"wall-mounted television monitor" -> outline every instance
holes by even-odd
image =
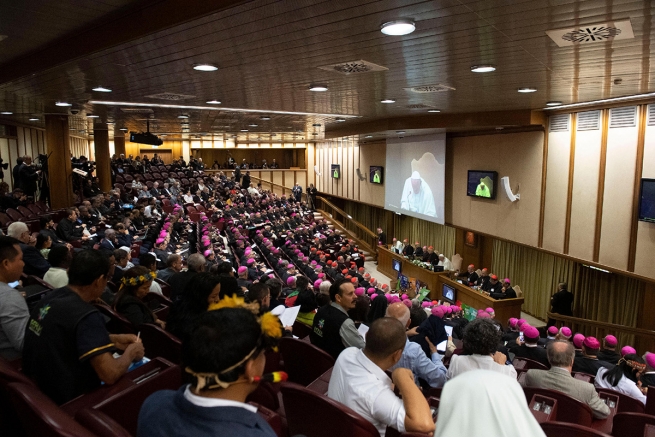
[[[370,178],[370,183],[379,184],[383,184],[383,172],[384,168],[381,166],[370,166],[370,172],[369,170]]]
[[[401,272],[401,263],[399,260],[393,259],[392,260],[392,269],[399,273]]]
[[[639,211],[639,221],[655,222],[655,179],[642,179],[641,182],[640,196]]]
[[[456,289],[446,284],[443,284],[442,293],[442,297],[447,301],[454,304],[456,301]]]
[[[495,199],[496,195],[498,175],[496,171],[492,171],[468,170],[467,195],[469,196],[487,199]]]
[[[331,164],[331,177],[335,179],[339,179],[341,174],[340,171],[340,165],[338,164]]]

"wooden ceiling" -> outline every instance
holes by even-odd
[[[145,118],[152,117],[151,131],[178,136],[197,133],[260,136],[273,132],[311,139],[322,139],[326,129],[376,125],[371,121],[424,116],[431,107],[452,114],[542,109],[552,99],[569,103],[655,91],[655,69],[649,61],[655,52],[653,2],[625,0],[550,1],[518,0],[433,0],[429,1],[373,0],[282,1],[126,0],[32,0],[0,4],[0,34],[9,36],[0,43],[0,110],[15,113],[2,119],[43,127],[40,114],[67,111],[54,106],[55,101],[68,101],[81,111],[75,129],[86,113],[95,113],[118,129],[145,130]],[[629,18],[635,38],[559,47],[544,33],[548,30]],[[152,114],[124,112],[120,107],[91,104],[94,100],[201,106],[210,99],[220,99],[222,107],[324,114],[320,115],[270,114],[271,120],[261,120],[262,113],[152,107]],[[387,68],[383,71],[345,75],[318,68],[328,65],[361,59]],[[379,31],[382,22],[408,17],[416,21],[416,31],[407,36],[385,36]],[[426,94],[409,92],[404,88],[442,84],[455,90]],[[471,65],[494,64],[496,72],[480,74],[470,72]],[[192,65],[208,62],[220,67],[216,72],[196,72]],[[149,97],[163,92],[188,96],[174,101]],[[307,91],[309,84],[327,84],[329,91],[321,93]],[[519,87],[536,87],[538,92],[527,94],[517,93]],[[91,92],[98,84],[113,89],[111,93]],[[176,117],[189,114],[188,128]],[[384,97],[397,100],[392,104],[379,103]],[[338,123],[340,115],[358,116]],[[26,120],[37,114],[38,123]]]

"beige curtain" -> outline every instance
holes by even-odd
[[[413,244],[415,241],[419,241],[422,245],[434,247],[435,252],[443,253],[447,258],[452,259],[455,249],[455,228],[454,228],[404,215],[399,217],[395,231],[395,235],[390,235],[388,239],[395,238],[402,240],[406,238]]]

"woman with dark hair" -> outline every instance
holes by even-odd
[[[139,415],[137,434],[141,437],[150,437],[170,435],[192,435],[196,437],[230,436],[251,437],[276,437],[275,433],[263,418],[256,413],[256,408],[246,403],[246,398],[257,388],[266,364],[266,352],[281,335],[279,320],[267,312],[258,318],[250,309],[224,306],[219,309],[202,314],[194,324],[187,339],[182,345],[182,358],[186,372],[192,376],[193,382],[176,391],[168,390],[157,391],[144,402]],[[224,299],[215,306],[228,305],[241,299]]]
[[[47,259],[50,249],[52,245],[52,239],[48,234],[40,231],[38,235],[37,235],[35,247],[38,249],[42,256]]]
[[[355,308],[348,311],[349,316],[355,323],[358,328],[361,323],[366,323],[370,308],[370,298],[366,295],[358,296],[355,302]]]
[[[236,278],[231,276],[220,276],[221,286],[219,298],[221,299],[227,296],[234,296],[243,297],[244,293],[241,287],[239,286]]]
[[[380,318],[385,317],[388,305],[388,301],[385,295],[381,294],[374,298],[371,304],[371,307],[368,313],[367,320],[367,325],[369,326],[376,320]]]
[[[618,364],[613,369],[609,370],[603,366],[599,369],[595,379],[594,385],[599,388],[605,388],[617,391],[641,401],[645,406],[647,397],[641,391],[637,384],[640,375],[646,368],[645,360],[641,357],[635,354],[627,354],[619,360]]]
[[[154,323],[165,329],[165,322],[159,319],[142,299],[149,293],[150,287],[155,276],[156,275],[147,268],[142,266],[135,266],[125,271],[120,288],[116,295],[114,309],[133,324],[136,329],[141,325],[147,323]]]
[[[306,325],[312,327],[317,308],[318,308],[315,297],[314,292],[310,290],[307,289],[299,291],[299,292],[295,301],[295,305],[299,305],[300,307],[298,315],[296,319],[297,321]]]
[[[174,302],[168,315],[166,327],[167,331],[181,339],[185,338],[192,326],[194,321],[201,315],[207,311],[209,305],[213,303],[218,302],[221,289],[221,277],[210,273],[202,272],[193,276],[193,277],[186,286],[180,299]]]

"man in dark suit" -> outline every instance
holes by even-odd
[[[153,187],[149,192],[153,198],[159,198],[161,195],[161,193],[159,189],[159,185],[158,182],[154,182]]]
[[[241,187],[244,189],[248,189],[250,186],[251,180],[249,171],[246,171],[245,174],[242,179]]]
[[[15,222],[8,226],[7,235],[20,241],[20,246],[23,253],[23,260],[25,264],[23,271],[26,275],[34,275],[42,278],[51,267],[49,263],[41,254],[39,250],[34,247],[34,245],[30,245],[32,237],[26,224],[22,222]]]
[[[100,245],[100,249],[106,250],[112,252],[120,246],[117,241],[116,232],[114,229],[107,229],[105,232],[105,238],[101,241]]]
[[[558,284],[558,290],[551,298],[551,312],[563,315],[569,316],[573,316],[572,310],[572,306],[574,299],[573,294],[567,290],[567,284],[563,282]],[[556,324],[553,319],[549,319],[548,326]]]
[[[617,344],[618,342],[615,336],[611,335],[606,335],[603,340],[603,348],[599,352],[597,357],[600,361],[604,361],[614,365],[616,365],[621,358],[621,356],[616,350]]]
[[[642,374],[640,379],[642,383],[642,387],[655,386],[655,354],[651,353],[652,352],[647,352],[644,358],[646,362],[647,367],[644,373]]]
[[[20,168],[19,175],[23,191],[29,197],[34,197],[37,187],[37,182],[41,171],[35,169],[32,165],[32,158],[29,156],[25,156],[23,159],[23,164]]]
[[[576,356],[573,365],[573,371],[586,373],[595,376],[600,368],[604,367],[610,370],[615,366],[605,361],[599,360],[597,356],[600,348],[600,342],[594,337],[586,337],[583,342],[582,347],[582,356]]]
[[[408,239],[404,239],[403,241],[404,247],[402,253],[403,255],[408,257],[413,255],[414,253],[414,248],[410,243],[409,245]]]
[[[503,299],[516,298],[517,296],[515,290],[511,286],[509,278],[505,278],[501,287],[500,291],[495,292],[493,291],[490,292],[490,297],[497,299]],[[497,285],[493,283],[495,275],[492,275],[489,284],[490,290],[495,290]]]
[[[12,170],[13,180],[13,185],[14,189],[17,188],[22,188],[22,186],[20,176],[20,170],[23,164],[23,158],[20,157],[16,159],[16,164],[13,168]]]
[[[509,346],[509,351],[515,354],[515,357],[520,358],[526,358],[540,363],[547,367],[550,367],[547,356],[546,349],[538,345],[538,341],[540,336],[538,329],[529,325],[528,327],[523,330],[524,334],[524,343],[520,343],[520,338],[518,336],[514,345]]]
[[[387,238],[385,233],[383,232],[382,228],[377,228],[378,240],[378,244],[381,245],[386,245]]]
[[[467,272],[457,274],[459,278],[465,278],[464,280],[466,284],[467,285],[471,286],[476,284],[479,278],[478,274],[477,273],[473,264],[470,264],[467,268]]]
[[[57,226],[57,233],[62,240],[68,242],[79,240],[85,241],[90,238],[83,234],[83,228],[77,225],[77,211],[73,208],[67,208],[66,211],[67,216],[60,221]]]

